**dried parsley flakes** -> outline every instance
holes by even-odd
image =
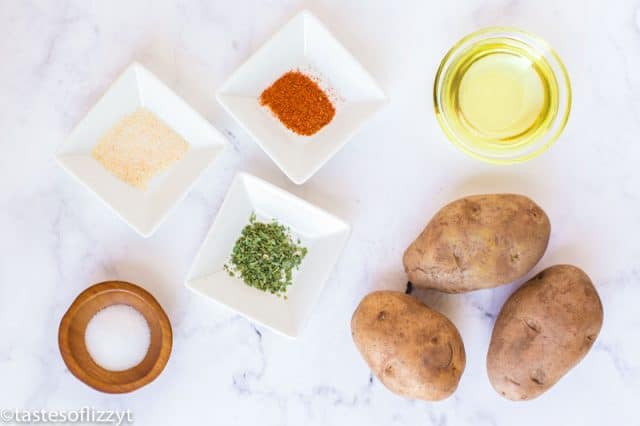
[[[300,241],[294,242],[288,228],[278,223],[275,219],[270,223],[257,222],[255,213],[251,213],[249,224],[243,228],[240,238],[236,242],[229,261],[224,265],[224,269],[232,276],[240,277],[248,285],[280,296],[286,293],[287,286],[292,285],[292,272],[294,268],[298,269],[307,252],[306,248],[299,245]]]

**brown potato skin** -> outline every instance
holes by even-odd
[[[470,196],[455,201],[445,206],[432,218],[423,231],[404,253],[403,263],[410,282],[419,287],[430,288],[449,293],[457,293],[493,287],[509,283],[527,274],[538,262],[547,248],[550,234],[550,222],[545,212],[535,203],[525,196],[513,194],[490,194]]]
[[[513,293],[504,305],[496,321],[487,356],[488,375],[494,389],[505,398],[513,400],[529,400],[539,396],[551,387],[586,355],[600,332],[603,319],[603,310],[600,298],[589,277],[580,269],[570,265],[556,265],[544,270]]]
[[[352,336],[356,346],[366,362],[377,377],[390,391],[405,397],[430,401],[441,400],[451,395],[456,389],[464,369],[466,361],[464,346],[458,330],[450,320],[440,313],[431,309],[414,297],[395,291],[376,291],[366,296],[354,312],[351,323]]]

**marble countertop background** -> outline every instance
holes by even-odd
[[[300,2],[295,0],[177,1],[41,1],[1,0],[0,5],[0,403],[0,408],[47,409],[130,409],[139,425],[477,425],[639,425],[640,389],[640,2],[634,1],[567,0],[339,1]],[[467,367],[455,396],[441,403],[412,402],[389,393],[371,374],[352,343],[348,324],[360,297],[375,289],[405,289],[401,253],[440,205],[459,196],[482,192],[516,192],[528,195],[545,208],[552,222],[551,243],[537,270],[556,263],[575,263],[590,274],[602,297],[606,317],[602,331],[589,355],[551,390],[533,402],[515,403],[503,399],[492,390],[485,371],[485,356],[496,312],[518,284],[456,296],[419,291],[418,297],[447,314],[460,329],[467,349]],[[235,173],[241,170],[257,175],[339,215],[353,225],[352,235],[301,338],[291,342],[185,290],[184,277]],[[134,59],[143,63],[226,135],[233,146],[203,177],[152,238],[144,240],[59,168],[52,159],[57,147],[118,74]],[[214,92],[230,73],[286,21],[303,7],[312,10],[374,76],[390,97],[390,104],[360,131],[325,167],[303,186],[293,185],[214,100]],[[437,65],[448,48],[464,34],[488,25],[510,25],[529,30],[548,40],[564,59],[572,81],[574,100],[569,125],[554,148],[532,162],[510,167],[489,166],[464,156],[446,141],[431,110],[431,88]],[[103,395],[78,382],[65,367],[57,348],[58,320],[76,295],[90,284],[107,279],[123,279],[139,283],[154,293],[167,310],[174,327],[174,351],[165,372],[152,384],[129,395]]]

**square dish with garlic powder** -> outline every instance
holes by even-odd
[[[128,184],[142,190],[146,190],[152,178],[178,161],[185,155],[189,148],[189,144],[177,133],[146,108],[139,108],[134,112],[125,116],[120,120],[99,139],[92,152],[92,156],[111,173]]]

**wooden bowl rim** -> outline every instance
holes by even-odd
[[[140,388],[155,380],[164,369],[168,361],[172,348],[173,335],[170,321],[165,311],[153,295],[143,288],[135,284],[124,281],[105,281],[93,285],[82,291],[74,300],[61,319],[58,332],[58,339],[59,349],[64,362],[74,376],[87,385],[99,391],[107,393],[127,393]],[[69,340],[69,331],[77,312],[81,309],[86,302],[90,300],[113,291],[129,292],[137,296],[148,305],[159,322],[162,333],[162,343],[157,357],[152,367],[147,374],[129,383],[117,384],[101,381],[93,375],[89,375],[80,365],[71,352]]]

